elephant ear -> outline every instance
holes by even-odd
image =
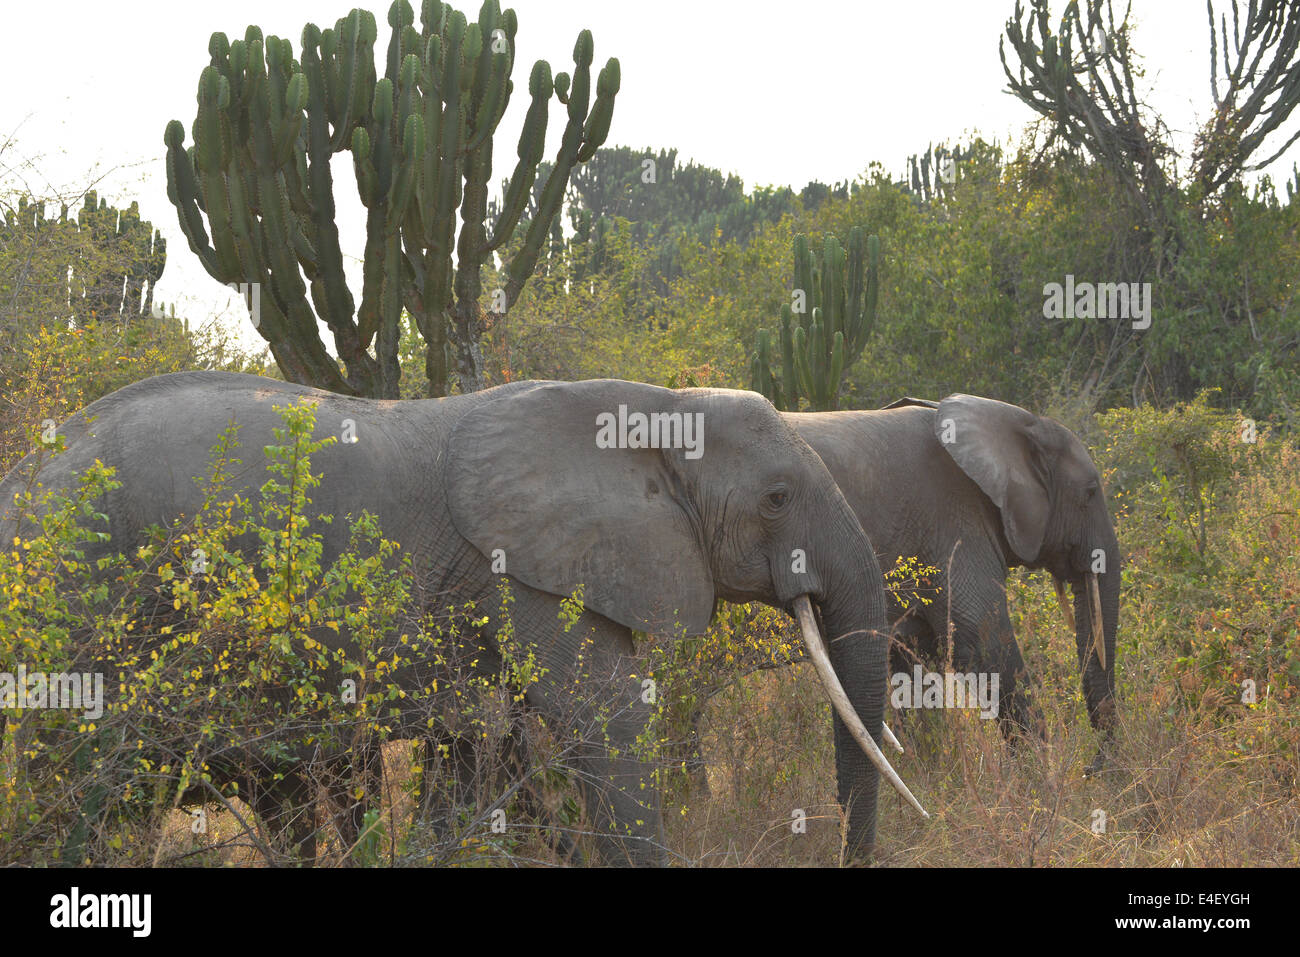
[[[1032,562],[1037,558],[1045,537],[1050,509],[1047,474],[1043,466],[1041,437],[1043,421],[1023,408],[996,400],[955,393],[939,402],[935,417],[935,433],[941,444],[958,465],[999,508],[1008,544],[1023,561]]]
[[[486,557],[505,560],[505,573],[534,588],[565,597],[581,584],[585,606],[627,627],[650,632],[672,631],[680,623],[689,635],[703,633],[713,615],[715,595],[707,557],[680,490],[674,450],[597,448],[598,416],[628,412],[683,412],[684,399],[671,390],[607,379],[575,383],[543,383],[493,399],[464,415],[455,426],[448,449],[448,503],[455,528]]]

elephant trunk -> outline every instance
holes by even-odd
[[[1118,547],[1111,546],[1106,549],[1106,571],[1097,575],[1090,571],[1072,581],[1076,642],[1081,678],[1090,721],[1094,727],[1111,733],[1115,716],[1114,693],[1115,654],[1120,584],[1120,561]]]
[[[875,843],[880,780],[882,773],[912,805],[925,814],[880,753],[880,742],[888,740],[883,722],[888,684],[888,634],[885,593],[877,559],[846,502],[840,502],[846,526],[857,533],[852,540],[840,539],[834,552],[838,557],[822,577],[817,589],[795,603],[806,605],[808,597],[817,603],[822,632],[807,607],[799,615],[806,646],[832,699],[838,799],[847,816],[846,853],[849,858],[869,856]]]
[[[837,717],[842,720],[848,733],[866,756],[879,774],[883,774],[893,786],[919,813],[928,818],[927,813],[890,765],[850,699],[833,666],[825,643],[822,638],[808,597],[804,594],[795,600],[794,607],[810,657],[826,689]],[[875,737],[892,738],[883,724],[883,693],[878,711],[881,716],[880,730]],[[837,643],[850,638],[850,634],[840,634]],[[894,739],[892,745],[899,747]],[[865,702],[869,709],[872,703]]]

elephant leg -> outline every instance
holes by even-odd
[[[279,780],[266,785],[251,777],[242,777],[240,785],[269,839],[267,843],[270,847],[285,846],[291,858],[296,858],[307,866],[314,865],[316,856],[315,783],[302,771],[296,769],[285,773]],[[279,859],[267,863],[276,864],[285,863]]]
[[[914,667],[919,662],[933,660],[937,655],[937,642],[934,629],[924,615],[917,610],[902,610],[894,615],[889,652],[889,672],[892,688],[894,675],[912,675]],[[894,709],[892,702],[886,709],[885,722],[896,728],[915,719],[908,715],[909,708]]]
[[[467,738],[435,729],[423,737],[420,778],[417,787],[416,804],[418,816],[431,826],[440,844],[453,840],[458,815],[462,809],[476,806],[477,800],[475,781],[477,773],[475,743]]]
[[[1002,579],[985,577],[976,580],[953,574],[951,587],[952,661],[956,671],[990,682],[996,677],[998,686],[997,719],[1003,735],[1014,745],[1020,735],[1031,734],[1041,739],[1045,733],[1044,721],[1038,708],[1029,703],[1022,684],[1025,671],[1024,661],[1011,626]],[[949,607],[942,607],[938,614],[946,613]],[[940,627],[948,628],[946,619]]]
[[[519,790],[517,802],[520,810],[541,827],[543,839],[565,863],[580,865],[584,862],[581,853],[566,829],[562,827],[545,803],[540,790],[529,776],[531,771],[531,763],[527,741],[523,728],[517,725],[503,743],[504,759],[508,777],[514,780],[525,779]]]
[[[362,837],[367,812],[380,794],[383,772],[381,743],[377,740],[372,743],[355,748],[350,755],[324,763],[326,792],[330,799],[330,817],[341,851],[347,856],[356,848]]]
[[[1014,745],[1020,735],[1029,734],[1041,741],[1045,736],[1045,722],[1040,710],[1029,702],[1024,689],[1025,664],[1011,626],[1004,595],[1001,595],[995,609],[995,621],[983,643],[983,658],[990,674],[999,675],[999,725],[1005,737]]]
[[[573,772],[591,819],[600,856],[609,865],[666,864],[659,794],[654,782],[654,766],[636,757],[637,743],[650,718],[651,708],[644,696],[630,630],[594,613],[585,610],[571,627],[562,630],[556,623],[556,599],[514,582],[516,598],[512,614],[517,635],[536,652],[543,676],[526,690],[526,700],[554,730],[564,766]]]

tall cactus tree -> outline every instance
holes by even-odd
[[[542,189],[540,207],[506,265],[502,305],[508,311],[532,273],[561,205],[572,168],[588,160],[607,135],[620,79],[619,61],[611,58],[599,73],[592,103],[593,37],[584,29],[574,47],[574,72],[553,75],[547,61],[536,61],[529,79],[530,103],[499,215],[489,230],[486,199],[492,170],[493,136],[513,92],[516,15],[486,0],[475,23],[439,0],[422,0],[420,29],[408,0],[397,0],[389,9],[390,36],[383,77],[377,77],[374,56],[377,28],[373,14],[357,8],[328,30],[309,24],[303,29],[301,62],[294,60],[290,42],[249,27],[242,42],[214,33],[209,46],[212,63],[201,72],[192,147],[185,148],[183,124],[174,120],[166,127],[168,189],[190,247],[219,282],[259,284],[260,294],[253,321],[288,379],[347,394],[398,397],[400,322],[405,308],[425,341],[427,395],[447,394],[452,364],[462,392],[483,388],[481,269],[511,239],[539,173],[552,95],[568,109],[561,145]],[[344,280],[329,159],[349,149],[367,219],[361,300],[358,306]],[[337,363],[321,341],[318,319],[333,333]]]
[[[813,411],[836,410],[841,376],[860,356],[876,320],[879,281],[879,239],[874,235],[867,237],[859,226],[849,232],[847,252],[832,233],[825,235],[820,263],[814,256],[804,235],[797,235],[793,243],[794,281],[790,303],[782,305],[779,338],[782,373],[778,381],[771,368],[772,346],[769,330],[760,330],[751,362],[751,386],[783,410],[798,410],[801,395]]]

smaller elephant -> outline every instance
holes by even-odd
[[[1017,565],[1051,572],[1061,606],[1076,635],[1078,659],[1089,720],[1110,739],[1115,723],[1114,686],[1121,557],[1098,471],[1080,438],[1060,423],[997,400],[956,393],[938,402],[907,398],[878,411],[784,413],[786,419],[822,458],[866,530],[883,568],[890,568],[898,557],[913,557],[940,569],[938,598],[930,605],[892,603],[896,637],[931,656],[941,653],[951,620],[953,665],[963,671],[999,674],[1000,722],[1007,733],[1040,724],[1022,691],[1024,663],[1010,623],[1005,588],[1007,571]],[[894,673],[906,669],[895,646]],[[1073,608],[1065,597],[1064,582],[1071,584]],[[1089,769],[1100,767],[1104,747]]]

